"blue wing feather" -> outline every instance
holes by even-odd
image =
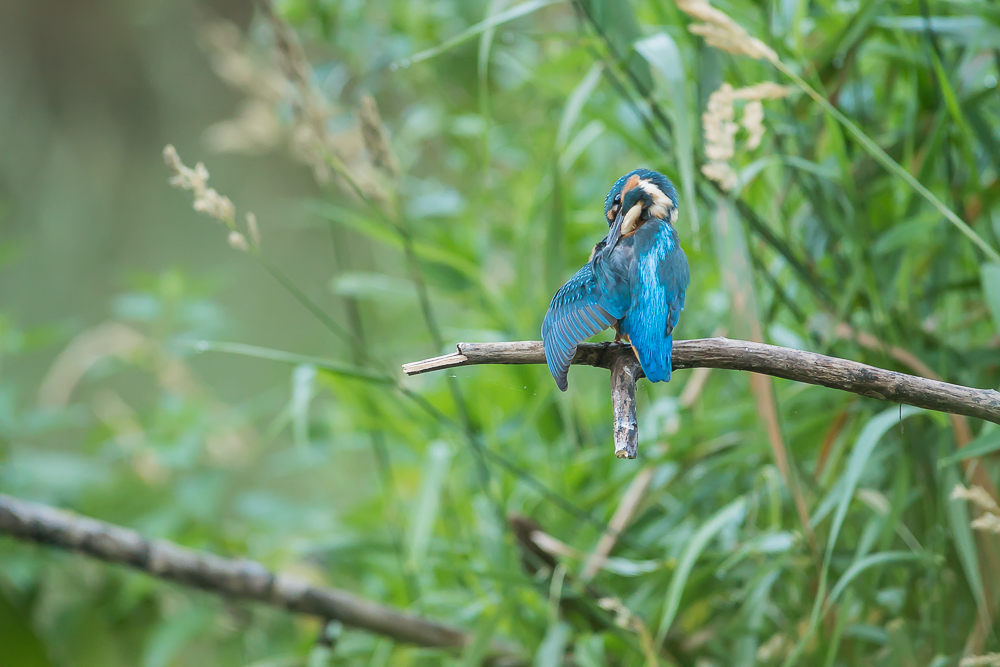
[[[567,387],[567,375],[579,343],[611,326],[623,316],[628,303],[627,291],[601,289],[595,276],[592,263],[588,262],[555,294],[543,321],[542,335],[546,360],[550,371],[560,390],[565,391]]]
[[[664,221],[645,223],[635,235],[634,257],[629,278],[632,288],[631,302],[622,325],[638,354],[640,363],[647,378],[654,382],[669,381],[671,376],[672,332],[684,308],[685,293],[689,283],[689,271],[686,257],[671,226]]]

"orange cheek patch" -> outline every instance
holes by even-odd
[[[621,194],[624,200],[624,195],[634,188],[638,187],[640,180],[639,175],[632,175],[628,180],[623,187]]]

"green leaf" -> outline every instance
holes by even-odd
[[[388,302],[397,304],[402,301],[416,301],[416,291],[411,281],[375,272],[368,272],[356,271],[354,272],[344,272],[331,279],[330,286],[333,292],[341,296],[358,299]]]
[[[824,564],[824,571],[828,569],[836,541],[861,476],[872,453],[883,435],[891,428],[899,424],[901,420],[925,411],[911,406],[904,406],[900,408],[890,408],[873,417],[863,428],[852,451],[841,479],[839,500],[829,533]]]
[[[198,637],[206,633],[212,626],[213,612],[203,607],[176,612],[157,627],[148,640],[143,656],[142,667],[169,667],[181,651]]]
[[[933,33],[959,44],[981,48],[1000,48],[1000,28],[987,22],[979,16],[967,15],[963,16],[933,16],[928,20],[921,16],[878,16],[874,22],[880,27],[892,28],[924,36],[929,28]]]
[[[564,193],[562,183],[562,171],[557,165],[552,168],[552,198],[550,214],[545,236],[545,271],[546,287],[549,292],[554,292],[565,279],[563,273],[565,261],[565,210]]]
[[[883,435],[891,428],[900,423],[902,419],[925,411],[911,406],[898,408],[890,408],[873,417],[863,428],[847,462],[845,470],[837,483],[837,505],[827,541],[827,546],[821,572],[818,590],[815,598],[808,628],[784,663],[784,667],[789,667],[795,663],[806,643],[812,636],[819,622],[823,601],[826,596],[827,581],[835,544],[859,481],[874,450]]]
[[[292,364],[310,364],[325,371],[339,375],[389,384],[396,384],[394,379],[378,372],[326,359],[262,347],[238,343],[201,340],[203,341],[177,341],[178,346],[192,349],[199,353],[208,352],[219,352],[275,361]]]
[[[692,137],[695,133],[692,127],[687,90],[687,83],[685,63],[675,42],[667,33],[661,32],[635,43],[636,49],[662,78],[666,85],[667,95],[675,126],[674,136],[675,156],[679,164],[682,180],[682,189],[687,205],[684,210],[685,215],[689,216],[693,236],[697,235],[700,227],[695,194],[695,180],[694,153]]]
[[[589,123],[576,134],[563,151],[559,158],[559,167],[562,172],[568,173],[582,153],[599,137],[603,134],[605,127],[604,123],[598,120],[594,120]]]
[[[408,565],[415,571],[419,570],[427,554],[434,527],[437,521],[441,495],[450,468],[451,450],[447,443],[435,440],[428,448],[422,476],[420,492],[412,515],[408,557]]]
[[[560,667],[571,635],[571,626],[563,620],[554,624],[550,624],[544,638],[535,655],[533,667]]]
[[[946,457],[941,458],[938,463],[938,468],[944,468],[954,463],[973,458],[987,455],[1000,450],[1000,428],[988,428],[989,424],[979,436],[954,453]]]
[[[604,638],[601,634],[578,638],[574,647],[574,658],[581,667],[606,667],[608,663],[605,655]]]
[[[343,225],[386,246],[402,250],[403,246],[399,232],[379,220],[360,215],[348,209],[324,202],[309,202],[309,209],[318,216],[337,224]],[[430,243],[417,240],[414,244],[414,250],[419,258],[446,266],[457,271],[471,280],[480,282],[480,270],[475,263],[453,252]]]
[[[1000,332],[1000,263],[985,263],[980,268],[982,288],[989,308],[998,332]]]
[[[556,143],[557,148],[562,149],[566,147],[570,133],[578,118],[584,106],[589,99],[600,82],[603,72],[603,63],[595,62],[584,77],[574,89],[568,98],[561,118],[557,134]]]
[[[945,500],[948,517],[955,546],[957,552],[969,585],[980,608],[985,608],[986,602],[986,595],[981,573],[976,544],[970,523],[971,522],[966,501],[960,498],[950,498],[951,490],[961,483],[960,478],[954,466],[950,466],[944,476],[944,486],[942,490]]]
[[[429,59],[457,46],[487,30],[524,16],[563,0],[531,0],[520,4],[508,10],[494,15],[470,27],[439,45],[416,54],[395,64],[406,67]]]
[[[830,608],[839,596],[856,577],[869,568],[886,563],[926,560],[926,555],[910,552],[891,551],[874,554],[853,562],[837,582],[830,592],[827,603],[827,608]]]
[[[601,35],[609,44],[614,59],[619,60],[638,81],[645,90],[651,89],[652,80],[649,68],[645,61],[633,52],[633,43],[641,37],[641,32],[632,7],[630,0],[579,0],[579,4],[592,20],[592,24],[599,29]]]
[[[314,388],[317,371],[314,365],[306,363],[298,366],[294,369],[292,377],[292,393],[289,408],[290,417],[292,422],[293,440],[298,447],[304,447],[308,445],[309,439],[309,411],[314,392]]]
[[[948,110],[956,124],[963,133],[970,134],[971,131],[963,114],[959,101],[949,80],[941,62],[935,50],[932,47],[928,52],[931,58],[934,71]]]
[[[666,595],[664,611],[657,634],[656,642],[657,646],[662,643],[676,615],[685,586],[696,561],[710,540],[725,526],[741,519],[746,509],[746,499],[741,496],[719,511],[698,529],[684,549],[672,578]]]
[[[461,667],[477,667],[482,664],[490,647],[490,643],[498,625],[501,615],[498,609],[482,614],[472,639],[463,649]]]
[[[7,667],[50,667],[50,663],[45,646],[28,621],[30,615],[14,606],[0,590],[0,665]]]
[[[775,65],[792,80],[831,116],[839,122],[859,143],[863,149],[891,173],[899,177],[921,196],[930,203],[993,261],[1000,263],[1000,254],[925,186],[891,157],[875,142],[823,96],[816,92],[803,78],[779,60]],[[847,182],[851,181],[848,175]]]

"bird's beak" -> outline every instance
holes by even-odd
[[[622,226],[624,219],[624,214],[623,209],[620,209],[608,233],[608,240],[606,246],[609,251],[614,249],[621,237]]]

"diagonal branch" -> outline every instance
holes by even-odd
[[[977,389],[901,373],[821,354],[759,343],[721,338],[675,341],[673,349],[673,369],[712,368],[748,371],[841,390],[872,398],[1000,423],[1000,392],[990,389]],[[502,343],[459,343],[455,353],[402,365],[407,375],[477,364],[545,364],[543,344],[537,340]],[[572,363],[613,369],[622,355],[633,356],[628,346],[611,343],[582,343]],[[634,390],[633,404],[615,405],[616,416],[624,410],[634,410]],[[629,392],[619,390],[618,394],[628,398]],[[616,443],[616,451],[624,448],[624,444]],[[640,368],[634,378],[643,377]]]
[[[192,550],[164,540],[148,540],[132,530],[47,506],[0,494],[0,533],[22,540],[79,552],[107,562],[129,566],[155,577],[237,599],[259,602],[291,611],[339,621],[346,625],[388,637],[396,641],[434,648],[459,649],[471,641],[472,637],[462,630],[418,617],[398,609],[359,598],[343,590],[314,586],[297,577],[273,572],[257,561],[224,558],[207,552]],[[490,664],[524,665],[524,658],[516,648],[494,641],[490,654]]]

